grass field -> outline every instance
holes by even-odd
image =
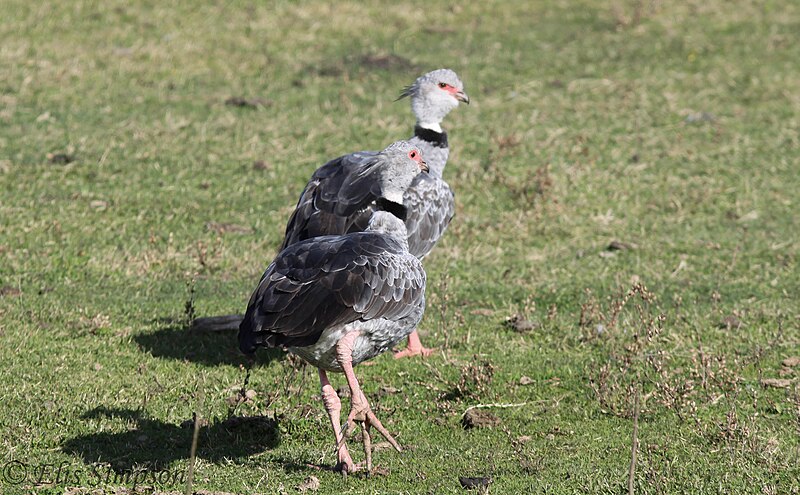
[[[459,476],[490,477],[490,493],[619,493],[628,491],[632,449],[637,453],[632,487],[636,493],[800,493],[800,366],[800,293],[798,192],[800,188],[800,4],[789,0],[652,2],[630,0],[510,2],[341,2],[334,8],[322,2],[181,2],[39,2],[0,0],[0,400],[1,493],[113,493],[138,466],[164,478],[139,482],[162,491],[183,491],[179,480],[188,465],[194,410],[208,423],[200,432],[194,489],[238,493],[293,493],[310,475],[319,478],[318,493],[462,493]],[[392,102],[417,75],[442,66],[458,71],[472,100],[447,118],[452,154],[445,177],[457,192],[457,218],[426,263],[429,305],[421,329],[424,342],[441,350],[433,358],[396,361],[388,354],[356,369],[374,409],[406,451],[378,450],[374,477],[347,477],[312,466],[332,466],[336,460],[315,371],[277,352],[260,354],[248,385],[252,397],[234,408],[245,374],[233,334],[190,333],[190,318],[240,312],[280,242],[286,220],[311,172],[328,159],[349,151],[375,149],[410,134],[413,122],[407,102]],[[462,413],[477,403],[515,406],[479,408],[488,426],[462,428]],[[225,103],[230,97],[246,98],[245,107]]]

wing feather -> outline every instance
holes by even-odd
[[[257,346],[281,347],[313,345],[326,328],[362,320],[384,318],[396,321],[412,314],[424,305],[425,275],[421,262],[389,237],[374,232],[360,232],[341,236],[323,236],[293,244],[279,254],[266,271],[250,302],[239,332],[240,347],[244,353],[252,353]]]
[[[445,181],[425,174],[420,174],[416,178],[404,196],[404,204],[407,209],[406,228],[408,233],[409,251],[417,257],[422,258],[428,254],[444,233],[455,213],[455,200],[453,191]]]
[[[365,230],[374,207],[373,202],[382,195],[375,173],[377,152],[359,152],[339,157],[330,161],[315,171],[300,197],[287,225],[280,251],[299,241],[323,235],[333,235]]]

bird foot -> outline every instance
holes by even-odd
[[[365,467],[369,473],[372,469],[372,438],[370,432],[370,428],[374,427],[398,452],[402,452],[402,448],[399,444],[378,419],[368,404],[362,393],[360,397],[356,396],[351,405],[351,411],[345,423],[342,427],[342,442],[348,437],[354,428],[356,423],[362,424],[362,439],[366,458]],[[365,466],[353,466],[356,470],[363,469]]]
[[[407,348],[394,354],[395,359],[417,356],[427,357],[433,354],[437,349],[435,348],[426,348],[421,346],[413,346],[409,345]]]
[[[343,436],[346,438],[351,432],[354,427],[355,423],[361,423],[365,433],[370,427],[374,427],[398,452],[402,452],[402,448],[399,444],[377,418],[372,410],[368,408],[363,419],[353,417],[353,411],[347,421],[343,426]],[[369,440],[369,432],[363,436],[366,444]]]
[[[397,359],[406,357],[419,356],[426,357],[431,355],[436,349],[429,349],[422,346],[418,331],[414,330],[408,336],[408,342],[407,347],[405,350],[395,353],[394,357]]]

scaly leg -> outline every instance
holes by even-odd
[[[343,369],[351,392],[351,411],[348,416],[343,434],[347,435],[355,421],[363,424],[362,438],[363,436],[368,473],[371,469],[371,439],[369,428],[374,426],[398,452],[402,451],[399,444],[377,418],[371,409],[360,387],[352,366],[352,354],[354,343],[360,332],[354,331],[347,334],[338,341],[336,348],[337,360]]]
[[[323,369],[319,369],[319,374],[321,386],[321,394],[325,409],[329,416],[335,435],[335,442],[337,449],[337,469],[341,469],[344,472],[353,472],[355,467],[348,451],[345,440],[340,427],[340,420],[341,402],[336,392],[333,388],[328,379],[326,373]]]
[[[415,329],[408,337],[408,341],[407,348],[394,354],[395,359],[399,358],[415,356],[419,355],[423,357],[430,356],[436,349],[422,347],[418,332]]]

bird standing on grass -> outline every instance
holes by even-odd
[[[442,119],[461,102],[469,103],[469,99],[457,74],[450,69],[439,69],[423,75],[403,91],[400,98],[409,97],[416,120],[414,135],[409,142],[420,150],[430,169],[430,173],[417,176],[401,198],[394,198],[392,204],[402,204],[407,212],[405,223],[410,253],[421,259],[428,254],[445,231],[455,212],[454,193],[442,177],[449,154],[447,135],[441,126]],[[287,226],[281,249],[300,241],[322,235],[340,234],[365,230],[373,211],[388,208],[385,199],[376,195],[374,177],[365,177],[363,171],[370,166],[377,152],[362,151],[342,156],[330,161],[315,171],[300,198]],[[407,348],[394,356],[401,357],[430,354],[432,350],[423,347],[415,329],[410,335]]]
[[[372,213],[364,231],[340,235],[327,235],[299,241],[284,248],[267,269],[251,298],[239,331],[239,345],[243,353],[252,354],[260,346],[286,348],[319,368],[322,398],[334,432],[338,459],[337,468],[346,473],[362,468],[354,464],[346,445],[346,438],[356,422],[361,423],[367,470],[372,468],[370,427],[374,427],[400,452],[400,446],[372,411],[353,371],[354,366],[387,350],[410,333],[421,319],[424,311],[425,272],[419,259],[410,253],[404,222],[403,194],[420,171],[429,171],[417,147],[401,140],[373,156],[362,166],[362,173],[351,177],[344,185],[370,180],[370,189],[381,201],[383,208]],[[344,426],[340,427],[341,402],[327,378],[327,371],[344,372],[351,392],[351,409]]]

